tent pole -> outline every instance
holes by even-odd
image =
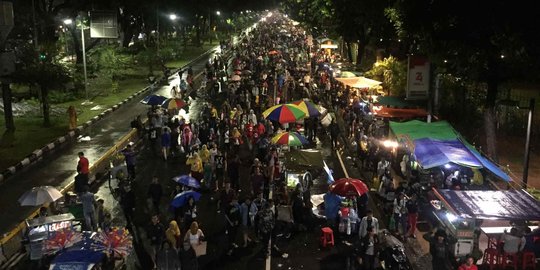
[[[535,99],[533,98],[534,99],[530,99],[530,102],[528,110],[529,110],[528,114],[528,118],[527,131],[525,147],[524,163],[523,174],[523,187],[526,188],[528,183],[528,173],[530,157],[530,140],[532,129],[532,122],[534,113]]]

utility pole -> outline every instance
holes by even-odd
[[[1,85],[5,119],[7,132],[15,132],[15,127],[13,119],[12,106],[11,100],[12,96],[10,86],[10,76],[15,70],[15,55],[13,51],[6,51],[5,42],[14,25],[13,7],[11,2],[0,1],[0,81]]]
[[[35,12],[35,0],[32,0],[32,11],[33,29],[33,39],[34,47],[37,52],[38,49],[38,34],[36,17]]]
[[[84,84],[86,100],[87,101],[89,100],[88,89],[87,75],[86,60],[86,50],[85,45],[84,26],[82,20],[81,22],[81,36],[82,48],[83,64],[84,80]]]
[[[532,124],[534,112],[535,103],[535,99],[533,97],[531,100],[530,98],[530,103],[528,109],[528,117],[527,130],[525,148],[524,162],[523,175],[523,182],[524,188],[526,188],[528,181],[528,173],[530,157],[530,140],[532,129]]]

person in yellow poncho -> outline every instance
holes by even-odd
[[[209,162],[210,156],[210,152],[207,147],[207,145],[203,145],[201,149],[198,153],[201,160],[203,164],[205,164]]]
[[[191,176],[200,181],[202,178],[203,167],[201,158],[200,158],[198,153],[193,153],[193,155],[187,159],[186,164],[191,166]]]
[[[180,241],[181,239],[181,232],[177,223],[174,219],[169,224],[169,228],[167,229],[165,233],[166,239],[174,250],[178,250],[181,246],[182,242]]]

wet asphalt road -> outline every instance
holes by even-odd
[[[35,186],[50,185],[59,188],[63,187],[73,180],[76,173],[77,153],[83,151],[91,164],[101,156],[122,137],[130,131],[130,122],[138,115],[145,116],[148,107],[139,103],[139,99],[134,99],[125,104],[118,109],[85,130],[83,136],[90,136],[91,140],[84,142],[74,141],[67,143],[50,155],[7,180],[0,188],[0,212],[2,216],[0,223],[0,232],[6,233],[26,218],[36,208],[32,207],[21,207],[17,201],[24,192]],[[209,59],[213,58],[219,47],[217,47],[208,56],[200,58],[191,65],[195,73],[201,72]],[[154,93],[168,97],[171,86],[178,83],[178,75],[169,77],[169,85],[159,87]],[[144,93],[140,98],[144,98]]]

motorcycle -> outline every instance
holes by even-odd
[[[381,268],[391,270],[409,270],[413,269],[412,265],[406,256],[403,243],[387,231],[386,230],[381,233],[380,239],[381,249],[379,253],[379,259],[381,263]]]

